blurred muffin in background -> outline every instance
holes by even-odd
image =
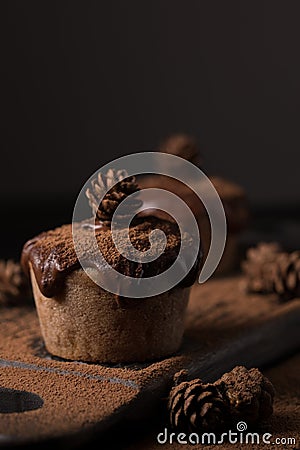
[[[249,220],[249,208],[246,194],[243,188],[237,184],[219,176],[208,176],[219,195],[223,204],[227,221],[228,232],[225,250],[221,261],[216,272],[218,274],[226,274],[233,270],[237,265],[239,261],[238,254],[238,238],[240,233],[247,227]],[[150,174],[139,177],[138,180],[141,189],[150,188],[158,188],[170,191],[181,197],[193,212],[199,225],[204,256],[204,260],[207,255],[210,245],[210,224],[207,213],[203,204],[191,188],[179,181],[167,176]],[[186,134],[174,134],[163,141],[156,151],[172,154],[185,159],[202,169],[203,167],[203,159],[201,153],[199,144],[195,138]],[[155,209],[155,201],[151,204],[147,205],[149,209],[140,214],[145,215],[154,214],[161,218],[165,218],[166,214],[161,210]],[[159,168],[167,171],[167,167],[162,167]],[[167,203],[164,210],[168,210]],[[187,220],[183,215],[182,220]]]

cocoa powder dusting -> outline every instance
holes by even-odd
[[[90,222],[78,224],[76,229],[80,234],[80,239],[77,250],[82,258],[87,260],[90,267],[95,267],[101,271],[105,271],[105,264],[99,265],[97,254],[99,248],[107,264],[123,274],[134,277],[148,277],[158,275],[170,267],[176,259],[181,245],[181,239],[177,224],[152,217],[146,219],[140,219],[129,229],[129,234],[132,245],[139,251],[145,251],[150,247],[149,235],[155,228],[163,231],[167,239],[167,244],[164,253],[153,262],[143,264],[133,263],[120,254],[115,247],[113,242],[110,228],[105,226],[91,226]],[[48,297],[52,297],[62,288],[65,278],[70,271],[76,270],[80,266],[74,246],[71,225],[64,225],[60,227],[41,234],[26,243],[23,249],[21,261],[24,269],[28,274],[29,262],[32,266],[41,292]],[[201,255],[199,248],[198,257],[188,276],[181,282],[181,286],[189,286],[194,283],[198,272]],[[128,230],[120,228],[117,232],[119,241],[125,240]],[[193,238],[184,234],[182,240],[188,247],[193,245]],[[98,246],[93,247],[91,243],[95,235]]]
[[[98,364],[88,364],[76,361],[73,362],[51,357],[44,348],[37,316],[34,308],[1,308],[0,327],[0,384],[1,388],[18,390],[38,395],[42,401],[42,406],[34,410],[5,414],[0,412],[0,435],[5,439],[37,440],[71,434],[75,432],[87,430],[92,426],[103,422],[121,408],[135,400],[143,386],[158,377],[162,376],[165,370],[169,371],[172,364],[176,365],[176,358],[170,359],[165,363],[147,364],[136,366],[106,366]]]

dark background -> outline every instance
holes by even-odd
[[[1,224],[0,255],[6,257],[17,254],[25,240],[40,231],[70,220],[75,199],[85,180],[104,163],[116,157],[138,151],[153,150],[161,139],[173,132],[183,131],[194,134],[200,141],[208,172],[221,174],[242,184],[247,190],[253,209],[275,217],[297,214],[299,205],[300,91],[299,24],[300,4],[298,0],[242,1],[182,0],[56,1],[2,0],[0,4],[1,46],[1,153],[0,176]]]

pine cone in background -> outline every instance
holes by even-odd
[[[16,263],[11,260],[5,261],[0,259],[0,305],[15,305],[26,302],[28,299],[30,291],[29,283],[26,277],[21,268],[20,264]]]
[[[270,277],[272,281],[272,288],[274,292],[278,295],[281,300],[286,301],[296,297],[300,297],[300,251],[296,251],[291,253],[280,253],[273,263],[270,268]]]
[[[92,187],[86,191],[86,195],[89,201],[89,204],[94,214],[96,214],[97,219],[109,225],[112,219],[113,214],[121,202],[128,196],[135,192],[139,192],[139,188],[133,176],[129,177],[127,172],[124,170],[117,171],[110,169],[105,176],[99,172],[96,179],[93,179],[91,183]],[[142,202],[137,199],[131,199],[130,203],[128,204],[126,214],[117,217],[117,221],[121,222],[127,218],[132,216],[137,209],[141,206]],[[103,198],[101,202],[99,201]]]
[[[218,387],[212,384],[205,384],[199,379],[193,379],[195,380],[183,382],[176,386],[172,389],[169,396],[168,407],[171,426],[186,432],[212,430],[218,430],[222,429],[225,423],[227,415],[227,407],[219,391]]]
[[[200,154],[199,144],[196,139],[192,136],[185,134],[173,134],[164,140],[160,145],[158,149],[161,152],[172,154],[183,158],[189,161],[198,166],[202,165],[202,158]]]
[[[220,431],[225,425],[229,426],[233,423],[239,420],[243,420],[251,424],[267,419],[273,412],[273,402],[275,393],[272,383],[255,368],[248,370],[242,366],[237,366],[230,372],[225,374],[213,384],[204,384],[201,379],[195,379],[191,381],[184,381],[177,385],[176,382],[186,376],[186,372],[181,371],[174,377],[175,385],[172,389],[169,395],[168,405],[169,419],[172,427],[187,432]]]
[[[275,393],[272,383],[265,377],[261,373],[258,369],[254,368],[248,370],[242,366],[237,366],[230,372],[223,375],[219,381],[222,384],[223,396],[228,402],[232,418],[236,420],[244,420],[249,423],[255,423],[261,420],[267,419],[273,412],[273,402]]]
[[[275,243],[268,244],[266,243],[261,243],[255,248],[248,249],[247,258],[242,264],[242,269],[246,275],[247,283],[247,289],[250,292],[265,293],[276,293],[280,299],[284,301],[300,296],[300,252],[287,253],[282,251],[279,245]]]
[[[276,243],[259,243],[256,248],[251,248],[247,251],[246,259],[242,264],[242,269],[247,278],[247,288],[250,292],[265,293],[270,293],[272,290],[272,283],[270,277],[270,267],[278,255],[281,251],[281,247]]]

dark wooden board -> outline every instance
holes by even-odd
[[[0,388],[0,444],[9,441],[24,442],[34,440],[38,441],[59,436],[68,436],[78,433],[88,434],[95,429],[104,431],[124,418],[137,419],[157,408],[170,387],[174,373],[182,368],[188,369],[190,377],[200,377],[210,382],[238,364],[254,367],[262,367],[300,348],[300,298],[281,305],[273,296],[246,295],[243,290],[243,279],[239,276],[212,280],[203,285],[193,287],[187,315],[187,324],[184,342],[178,354],[161,361],[125,366],[104,366],[100,364],[87,364],[80,362],[70,362],[52,358],[43,347],[37,316],[33,308],[22,308],[0,309]],[[34,394],[38,397],[27,397],[19,391]]]

